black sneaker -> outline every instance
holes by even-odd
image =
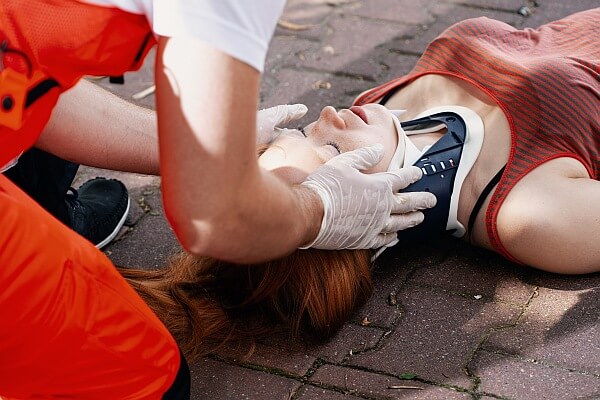
[[[101,248],[108,244],[117,234],[124,223],[129,211],[130,202],[127,190],[124,184],[117,180],[101,178],[96,178],[86,182],[77,190],[70,188],[65,199],[68,209],[68,224],[71,228],[94,244],[97,248]]]

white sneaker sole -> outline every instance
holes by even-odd
[[[124,224],[128,215],[130,208],[130,199],[128,195],[126,210],[120,220],[111,234],[102,241],[94,246],[99,249],[101,249],[102,248],[112,241],[117,235]]]

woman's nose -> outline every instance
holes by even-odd
[[[343,119],[339,115],[335,108],[331,106],[327,106],[322,109],[319,120],[332,125],[337,129],[341,129],[345,128],[345,123]]]

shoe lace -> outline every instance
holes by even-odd
[[[78,192],[75,188],[71,187],[69,187],[67,191],[66,196],[72,197],[73,199],[77,199],[78,197]]]

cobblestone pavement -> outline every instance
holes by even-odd
[[[600,274],[580,277],[562,277],[518,267],[493,254],[478,250],[453,240],[444,240],[390,255],[375,272],[376,294],[334,338],[319,347],[290,343],[280,336],[260,345],[250,358],[243,360],[230,348],[193,364],[193,399],[444,399],[600,399]],[[488,16],[518,27],[532,27],[574,12],[600,6],[600,0],[540,0],[536,2],[521,0],[294,0],[289,3],[272,43],[261,91],[261,106],[300,101],[311,108],[304,122],[315,119],[323,105],[347,106],[359,92],[409,71],[429,41],[453,23],[471,17]],[[164,265],[168,256],[179,249],[176,241],[162,214],[158,178],[84,169],[79,180],[99,174],[118,177],[127,183],[135,202],[125,230],[105,252],[118,264],[150,268]],[[150,63],[140,72],[127,76],[125,86],[113,86],[102,80],[98,83],[127,98],[153,84]],[[135,102],[150,107],[155,106],[152,94]]]

